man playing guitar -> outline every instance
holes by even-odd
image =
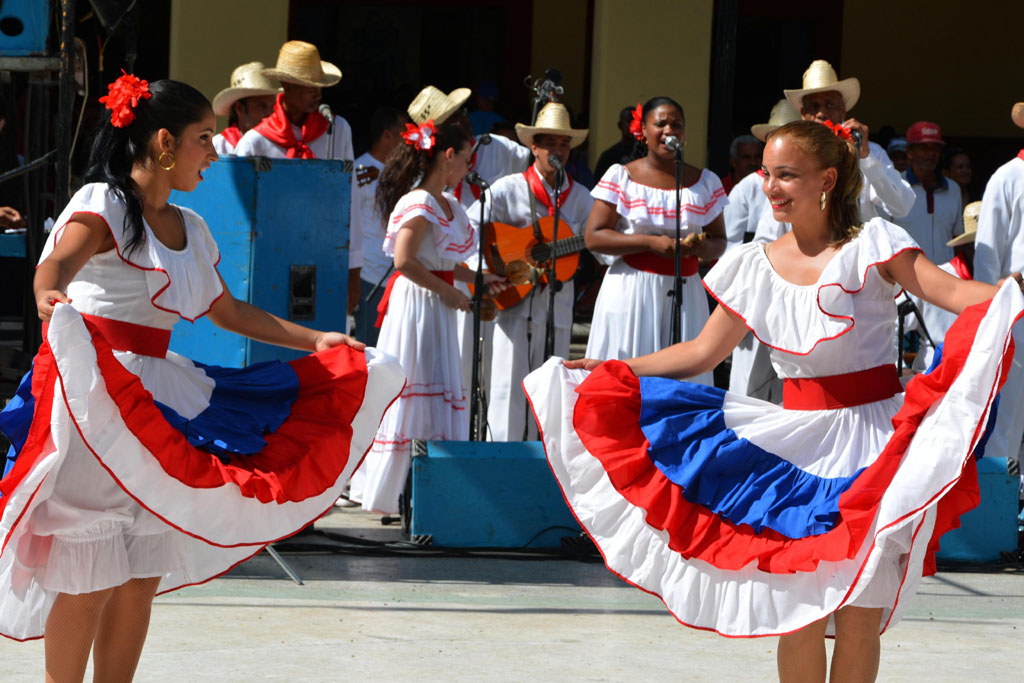
[[[528,410],[521,384],[524,377],[543,362],[548,296],[544,283],[545,264],[533,257],[544,250],[521,246],[550,243],[550,216],[554,215],[556,170],[550,159],[557,156],[563,164],[568,161],[570,150],[585,141],[588,130],[571,129],[568,111],[562,103],[549,103],[539,112],[535,126],[515,125],[519,140],[532,151],[536,161],[525,172],[506,176],[494,182],[488,193],[485,209],[487,222],[494,224],[494,240],[486,246],[490,268],[526,261],[528,274],[538,283],[533,287],[520,287],[522,301],[498,311],[491,352],[488,419],[492,441],[506,441],[536,438],[536,425],[529,419],[530,433],[526,432]],[[593,202],[587,188],[577,185],[566,173],[559,192],[558,260],[576,258],[575,251],[584,248],[581,236]],[[573,280],[566,279],[555,297],[555,355],[568,357],[574,298]],[[467,212],[475,228],[479,229],[480,208],[477,202]],[[518,245],[503,253],[505,245]]]

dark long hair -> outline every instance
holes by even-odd
[[[859,164],[859,155],[854,142],[835,135],[829,127],[815,121],[796,121],[784,125],[769,134],[766,139],[766,146],[774,138],[789,138],[817,160],[820,168],[836,168],[837,179],[828,201],[830,244],[834,246],[841,244],[856,235],[860,228],[859,199],[863,182]]]
[[[399,144],[391,154],[381,175],[376,192],[376,206],[381,217],[389,217],[402,196],[409,192],[417,181],[421,180],[439,160],[447,149],[452,148],[458,151],[470,141],[469,137],[457,124],[443,124],[437,131],[433,154],[427,154],[408,144]]]
[[[130,174],[135,163],[145,163],[150,141],[153,135],[163,127],[178,139],[186,127],[201,120],[212,107],[205,96],[193,87],[181,82],[170,80],[160,80],[148,84],[152,98],[141,100],[134,110],[135,120],[122,128],[113,126],[109,115],[105,110],[93,143],[84,179],[85,183],[98,182],[106,183],[125,203],[127,208],[123,229],[128,237],[124,250],[131,251],[141,246],[145,238],[142,215],[143,207]]]
[[[642,121],[646,122],[648,117],[653,110],[664,105],[668,105],[677,109],[685,124],[685,113],[683,107],[672,98],[665,96],[657,96],[648,100],[642,107]],[[640,139],[636,139],[634,143],[633,152],[633,160],[646,156],[649,151],[644,141]]]

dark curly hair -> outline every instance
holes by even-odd
[[[375,198],[378,211],[382,217],[389,217],[400,199],[414,187],[440,159],[448,148],[460,150],[471,141],[469,137],[457,124],[446,123],[440,126],[437,131],[433,154],[427,154],[408,144],[398,144],[389,157],[379,180]]]

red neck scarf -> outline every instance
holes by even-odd
[[[301,127],[301,139],[296,139],[292,126],[285,113],[282,105],[283,93],[279,93],[274,106],[273,113],[264,119],[254,129],[272,142],[286,149],[286,158],[292,158],[311,159],[316,157],[308,145],[325,133],[328,127],[328,121],[318,112],[307,114]]]
[[[1024,149],[1023,149],[1019,152],[1018,157],[1019,159],[1024,160]]]
[[[536,199],[548,209],[548,215],[553,217],[555,209],[535,165],[531,165],[525,173],[523,174],[529,187]],[[558,201],[558,208],[561,209],[572,190],[573,184],[572,178],[567,175],[568,181],[568,186],[566,190],[560,193]]]
[[[474,137],[471,141],[473,148],[471,160],[468,166],[468,170],[471,171],[475,169],[477,158],[477,150],[478,146]],[[454,195],[461,204],[462,187],[467,184],[469,184],[462,180],[454,190]],[[480,188],[475,185],[470,184],[469,186],[475,200],[479,200],[482,192]]]
[[[233,147],[237,147],[238,144],[243,134],[236,125],[224,129],[221,134],[226,141]]]
[[[966,261],[962,254],[957,254],[950,262],[955,272],[960,279],[969,281],[973,279],[971,264]]]

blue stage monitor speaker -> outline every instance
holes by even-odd
[[[445,442],[435,441],[413,450],[410,535],[431,537],[433,545],[447,547],[532,548],[558,548],[563,537],[579,535],[580,530],[549,467],[541,442]]]
[[[228,157],[212,164],[195,190],[187,193],[173,192],[171,202],[194,209],[208,224],[220,250],[219,272],[235,298],[249,302],[277,316],[319,330],[346,331],[351,174],[344,161]],[[306,353],[253,341],[216,327],[205,317],[194,323],[179,321],[172,333],[170,349],[202,363],[238,367],[272,359],[291,360]]]
[[[940,548],[936,555],[937,561],[979,563],[998,561],[1002,558],[1002,553],[1015,551],[1018,543],[1018,503],[1019,477],[1007,475],[1007,462],[1005,458],[983,458],[977,461],[980,496],[979,506],[963,515],[960,520],[961,526],[946,533],[940,538]]]
[[[51,12],[51,4],[49,0],[1,0],[0,5],[0,56],[8,57],[46,54]]]

